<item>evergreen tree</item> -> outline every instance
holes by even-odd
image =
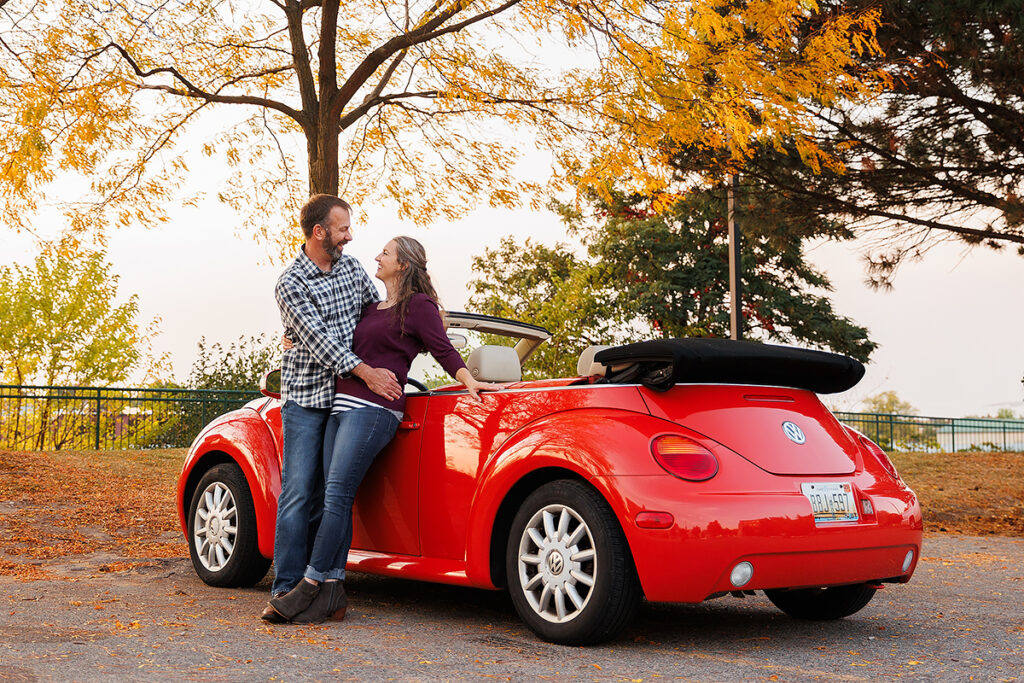
[[[589,226],[564,206],[562,210],[573,231],[586,245],[589,258],[578,257],[565,244],[550,248],[527,241],[521,245],[509,238],[473,262],[479,277],[471,283],[470,310],[522,320],[547,327],[559,341],[527,366],[533,376],[574,375],[577,355],[589,344],[616,344],[658,337],[729,336],[727,215],[724,194],[719,191],[693,192],[664,211],[653,211],[647,198],[616,196],[611,203],[596,202],[600,221]],[[877,345],[869,340],[867,330],[835,312],[825,293],[831,288],[828,279],[806,262],[801,249],[806,240],[827,237],[843,239],[851,234],[838,223],[806,214],[799,220],[788,205],[752,194],[739,204],[738,219],[743,229],[742,256],[743,308],[746,325],[745,338],[826,348],[865,361]]]
[[[885,247],[873,256],[871,274],[875,284],[885,284],[903,257],[919,255],[938,241],[952,238],[996,248],[1015,243],[1024,255],[1024,93],[1019,75],[1024,71],[1024,17],[1019,0],[882,0],[883,23],[877,35],[885,56],[865,54],[859,66],[866,70],[884,68],[892,78],[892,88],[871,105],[843,103],[817,110],[817,145],[842,163],[811,168],[802,163],[795,143],[765,144],[739,167],[749,191],[767,192],[788,200],[804,213],[816,213],[846,221],[850,227],[883,236]],[[680,177],[713,169],[721,174],[736,168],[735,156],[724,150],[692,145],[680,148],[673,162]],[[873,0],[836,0],[834,11],[847,11],[878,4]]]

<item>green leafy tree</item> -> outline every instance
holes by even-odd
[[[484,255],[473,258],[473,270],[482,277],[471,282],[468,308],[481,313],[520,320],[545,327],[553,334],[528,361],[523,374],[528,378],[575,375],[576,356],[589,345],[624,339],[607,313],[605,297],[616,295],[602,278],[599,270],[576,256],[568,247],[560,244],[550,248],[527,239],[521,246],[513,238],[505,237],[497,249],[487,249]],[[496,344],[500,340],[486,340]]]
[[[110,384],[124,381],[142,363],[148,333],[137,324],[138,305],[137,296],[132,294],[124,303],[117,304],[118,275],[113,274],[103,252],[69,254],[69,249],[53,246],[37,256],[32,266],[0,266],[0,295],[6,308],[0,322],[0,371],[4,381],[17,384],[70,385]]]
[[[4,314],[0,319],[0,379],[11,384],[90,386],[121,383],[146,360],[146,345],[156,323],[142,331],[137,323],[138,305],[136,295],[117,305],[118,276],[114,275],[102,252],[77,252],[73,257],[67,245],[51,245],[29,266],[12,265],[0,268],[0,300],[4,301]],[[78,390],[55,390],[65,398],[43,401],[40,410],[28,410],[20,389],[14,390],[18,397],[4,402],[0,422],[8,443],[42,449],[48,445],[58,448],[72,443],[106,417],[84,396],[78,399]],[[107,405],[103,410],[119,412],[123,408]]]
[[[517,317],[547,327],[563,340],[549,350],[537,368],[549,374],[574,374],[577,354],[588,345],[624,343],[650,337],[729,336],[728,259],[725,200],[721,193],[706,191],[692,193],[662,212],[653,211],[649,200],[638,196],[620,197],[614,203],[596,202],[601,221],[588,227],[577,213],[561,208],[574,231],[587,246],[589,259],[578,258],[564,245],[548,248],[528,242],[521,246],[509,239],[473,262],[479,277],[471,285],[470,307],[484,313]],[[775,220],[781,209],[755,201],[741,206],[739,221],[744,225],[743,258],[744,315],[748,322],[745,337],[767,341],[810,344],[866,360],[876,345],[868,339],[867,330],[835,312],[825,294],[830,286],[826,277],[807,263],[802,254],[802,240],[825,236],[844,237],[849,235],[837,224],[812,216],[786,223]]]
[[[858,427],[871,439],[887,450],[913,451],[918,450],[933,450],[939,447],[938,428],[926,418],[914,418],[919,412],[913,405],[899,398],[895,391],[889,390],[864,399],[862,404],[866,412],[879,415],[874,422],[863,421]]]
[[[873,413],[908,415],[917,415],[918,411],[913,405],[899,398],[895,391],[889,390],[874,395],[863,400],[862,404],[866,412]]]
[[[264,373],[280,366],[280,341],[265,335],[247,337],[243,336],[225,347],[218,342],[209,344],[203,336],[197,344],[198,355],[183,386],[166,384],[152,388],[181,389],[177,392],[161,392],[161,403],[153,406],[144,424],[140,423],[136,439],[138,444],[150,447],[162,447],[188,444],[210,419],[241,406],[249,400],[258,396],[259,381]],[[239,391],[248,393],[239,396]]]
[[[589,252],[606,271],[605,279],[617,289],[616,318],[623,323],[638,315],[659,337],[729,336],[727,205],[723,191],[700,191],[691,193],[664,212],[654,212],[645,198],[634,196],[601,207],[605,220],[585,234]],[[832,288],[826,276],[806,261],[803,254],[803,241],[825,237],[844,239],[850,234],[837,224],[814,215],[785,216],[785,202],[762,201],[751,195],[739,200],[735,214],[744,234],[741,243],[742,306],[745,338],[786,343],[805,343],[866,360],[876,345],[868,339],[867,330],[835,312],[824,293]]]
[[[259,385],[259,380],[266,372],[280,367],[281,359],[281,340],[262,334],[258,336],[240,336],[238,340],[225,347],[218,342],[209,345],[203,336],[198,343],[198,355],[191,368],[185,384],[189,389],[206,390],[255,390]]]

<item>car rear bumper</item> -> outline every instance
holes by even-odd
[[[859,494],[871,501],[875,514],[854,522],[815,526],[807,499],[799,491],[799,482],[792,482],[796,489],[762,493],[721,492],[666,476],[609,477],[610,502],[620,517],[647,600],[665,602],[699,602],[724,591],[811,587],[883,581],[908,582],[919,559],[922,535],[921,512],[915,495],[908,489],[890,485],[882,496],[876,492]],[[671,513],[673,522],[665,528],[643,528],[636,523],[637,513],[654,511]],[[749,582],[736,586],[730,579],[730,573],[740,562],[749,562],[754,570]],[[913,554],[905,570],[908,552]]]

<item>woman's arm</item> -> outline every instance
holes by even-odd
[[[479,390],[496,390],[504,388],[501,384],[477,381],[470,373],[461,357],[452,345],[446,334],[440,312],[436,304],[426,296],[418,296],[411,302],[407,316],[407,322],[412,322],[411,328],[420,339],[424,346],[448,374],[465,386],[475,401],[482,402]]]

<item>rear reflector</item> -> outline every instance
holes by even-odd
[[[668,472],[674,476],[691,481],[703,481],[711,478],[718,472],[718,463],[711,451],[696,441],[680,435],[669,434],[656,437],[651,443],[651,450],[655,460]]]
[[[635,521],[636,525],[641,528],[656,529],[666,529],[671,527],[674,522],[673,514],[666,512],[646,511],[642,511],[636,514]]]

